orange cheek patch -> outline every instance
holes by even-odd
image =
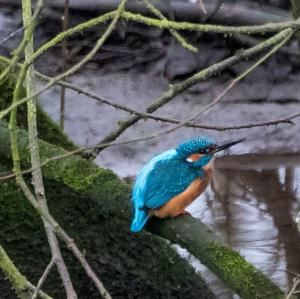
[[[190,161],[197,161],[204,155],[198,154],[193,154],[189,156],[188,159]]]

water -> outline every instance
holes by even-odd
[[[211,227],[217,234],[221,235],[225,242],[238,251],[245,259],[253,264],[270,278],[286,292],[292,284],[292,280],[296,273],[300,273],[300,257],[299,253],[300,245],[300,224],[299,220],[300,210],[300,155],[252,155],[228,156],[218,159],[215,164],[216,169],[213,182],[210,187],[189,209],[192,214]],[[205,277],[219,298],[233,298],[233,294],[213,275],[185,251],[180,250],[183,256],[189,259],[199,272]]]
[[[300,273],[300,244],[299,227],[296,223],[297,215],[299,220],[300,193],[299,178],[300,174],[299,133],[299,125],[296,121],[296,125],[290,125],[220,133],[189,129],[181,129],[172,134],[147,142],[134,143],[119,147],[114,147],[104,150],[96,161],[98,165],[111,169],[122,177],[134,177],[142,166],[151,156],[173,147],[187,138],[205,133],[221,141],[247,136],[247,141],[230,149],[229,155],[218,158],[215,163],[216,169],[212,186],[190,208],[192,214],[208,225],[232,247],[239,251],[241,255],[263,272],[285,291],[290,287],[294,272]],[[116,126],[117,120],[127,118],[128,114],[114,110],[106,106],[94,102],[72,92],[67,92],[65,130],[76,143],[84,146],[95,144]],[[105,74],[99,77],[90,75],[73,77],[75,82],[99,94],[141,110],[166,88],[166,82],[146,74],[139,74],[139,82],[136,81],[137,72]],[[258,115],[263,119],[268,119],[270,110],[275,118],[282,114],[282,106],[275,104],[242,104],[232,103],[215,109],[205,118],[212,123],[229,123],[251,121],[252,117]],[[184,118],[200,106],[194,95],[189,95],[189,102],[181,97],[158,113],[169,115],[173,118]],[[189,258],[192,263],[208,282],[219,298],[233,298],[233,293],[195,259]],[[166,128],[167,124],[157,123],[149,120],[140,122],[124,134],[119,140],[146,136]],[[53,89],[43,96],[42,105],[54,119],[58,120],[58,89]],[[286,115],[297,108],[299,104],[284,105]],[[183,255],[188,258],[189,254],[180,250]],[[232,155],[236,153],[246,153],[242,155]],[[279,154],[283,152],[289,152],[292,154]],[[256,154],[262,152],[268,154]]]

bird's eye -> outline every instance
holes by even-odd
[[[207,154],[211,151],[210,150],[208,147],[207,149],[203,149],[198,152],[201,154]]]

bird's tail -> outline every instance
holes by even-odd
[[[146,223],[149,218],[149,215],[147,209],[141,209],[137,207],[136,209],[135,207],[135,213],[134,218],[131,225],[131,232],[138,232],[142,230]]]

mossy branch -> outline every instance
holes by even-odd
[[[203,32],[208,33],[231,34],[263,34],[269,32],[275,32],[283,30],[288,28],[297,29],[300,27],[300,20],[282,22],[278,23],[270,23],[263,25],[241,26],[228,26],[218,25],[204,24],[200,24],[185,22],[179,22],[167,20],[160,20],[129,12],[123,14],[122,18],[128,21],[132,21],[144,24],[149,26],[153,26],[165,29],[183,30]]]
[[[186,41],[185,38],[180,35],[177,31],[173,29],[169,29],[169,31],[182,47],[194,53],[198,53],[199,52],[198,49]],[[159,9],[158,9],[147,0],[143,0],[143,1],[148,9],[156,16],[160,18],[162,20],[167,20],[167,18],[161,13]]]
[[[180,22],[165,20],[159,20],[128,12],[124,12],[121,17],[128,21],[133,21],[156,27],[172,30],[182,30],[197,31],[209,33],[232,34],[262,34],[268,32],[276,32],[288,28],[292,28],[296,29],[300,27],[300,23],[299,20],[276,23],[272,23],[264,25],[250,26],[227,26],[204,24],[200,24],[185,22]],[[33,56],[33,60],[37,59],[41,55],[50,48],[53,47],[66,38],[98,25],[106,22],[114,18],[116,11],[112,11],[103,15],[82,23],[67,30],[59,34],[38,49]],[[23,45],[17,51],[15,57],[16,59],[15,64],[19,55],[23,50],[26,44],[26,39],[24,36]],[[28,63],[34,62],[32,61]]]
[[[177,244],[186,249],[203,263],[207,267],[213,272],[234,291],[244,299],[262,298],[283,299],[284,293],[260,271],[241,257],[238,253],[227,246],[204,224],[190,216],[182,216],[175,219],[161,221],[155,218],[148,224],[147,229],[152,232],[166,239],[175,244]]]
[[[18,107],[22,84],[23,84],[27,69],[32,64],[28,60],[32,59],[32,49],[26,53],[30,56],[23,65],[18,78],[14,92],[13,101],[14,108],[11,111],[9,127],[11,145],[11,149],[14,167],[14,171],[16,175],[16,180],[26,197],[40,215],[57,234],[60,238],[66,242],[68,247],[71,249],[80,262],[82,266],[97,288],[103,297],[109,299],[111,298],[104,286],[87,262],[84,256],[79,250],[74,242],[59,225],[53,217],[49,213],[45,205],[45,200],[38,201],[31,192],[24,180],[21,174],[20,159],[18,145],[18,139],[16,130],[17,120],[17,107]],[[107,29],[98,41],[90,53],[81,61],[63,74],[53,79],[53,81],[58,80],[70,74],[79,69],[97,52],[114,28],[124,9],[126,0],[122,0],[117,11],[115,16]],[[38,146],[35,142],[37,137],[36,122],[36,108],[33,102],[33,105],[29,105],[29,127],[34,135],[30,135],[31,155],[31,161],[39,165]],[[68,289],[67,293],[69,298],[77,298],[72,286],[68,282]],[[27,96],[28,100],[34,99],[40,93],[34,93]],[[24,0],[28,11],[30,6],[28,0]],[[39,188],[38,193],[44,194],[43,189]],[[32,70],[31,77],[34,76],[34,71]],[[36,168],[35,172],[39,172],[41,170]],[[41,174],[35,178],[41,179]],[[30,82],[30,86],[32,87],[32,82]],[[43,185],[39,183],[40,188]],[[52,82],[53,85],[56,82]]]
[[[26,277],[22,275],[9,257],[1,245],[0,246],[0,268],[9,280],[16,292],[17,296],[21,299],[31,299],[36,289],[26,278]],[[54,299],[40,290],[38,294],[40,298],[45,299]]]
[[[33,98],[27,102],[27,116],[28,124],[29,146],[31,158],[31,164],[36,170],[32,172],[33,184],[36,198],[39,203],[41,208],[48,212],[48,208],[42,173],[40,166],[40,162],[38,142],[37,138],[38,134],[37,125],[37,98]],[[53,259],[65,289],[67,298],[72,299],[77,299],[77,295],[73,286],[70,275],[63,258],[61,252],[56,235],[54,231],[47,221],[42,218],[50,247]],[[29,96],[36,93],[35,74],[34,66],[28,64],[29,66],[26,73],[26,77],[25,81],[26,85],[26,95]],[[23,23],[25,28],[25,34],[27,34],[27,28],[32,21],[31,9],[32,10],[31,0],[22,0]],[[25,48],[25,64],[32,59],[33,51],[33,32],[28,37],[28,42]]]
[[[282,298],[282,291],[277,287],[264,275],[253,266],[244,260],[240,255],[223,244],[215,234],[199,221],[188,216],[171,220],[155,222],[151,221],[147,229],[154,233],[179,245],[188,250],[203,263],[239,294],[244,298]],[[130,209],[129,202],[120,202],[119,198],[119,194],[123,195],[130,192],[128,186],[121,182],[109,171],[101,169],[89,162],[77,156],[65,158],[63,163],[56,161],[52,162],[44,166],[44,173],[46,177],[63,183],[70,188],[85,196],[99,200],[104,189],[108,194],[110,201],[105,202],[105,208],[112,213],[118,213],[128,218],[130,217]],[[63,149],[39,140],[39,144],[42,155],[42,159],[55,155],[60,155],[66,153]],[[20,130],[18,135],[19,146],[22,153],[22,161],[24,166],[27,165],[30,159],[27,152],[28,140],[27,132]],[[0,121],[0,143],[6,140],[8,133],[4,122]],[[0,154],[4,156],[10,155],[9,148],[5,147],[0,147]]]
[[[84,66],[87,62],[91,60],[93,56],[97,53],[114,29],[118,21],[123,13],[125,6],[126,0],[122,0],[117,11],[116,12],[112,21],[103,34],[98,40],[90,52],[79,62],[66,71],[53,78],[47,85],[37,92],[33,94],[21,99],[17,101],[14,101],[12,105],[6,109],[0,112],[0,120],[4,117],[14,109],[20,105],[27,102],[33,98],[37,97],[61,80],[73,74]],[[35,59],[35,53],[30,61],[23,64],[21,69],[21,73],[20,77],[25,76],[26,71],[29,66]],[[18,96],[18,91],[21,89],[16,87],[16,96]]]

